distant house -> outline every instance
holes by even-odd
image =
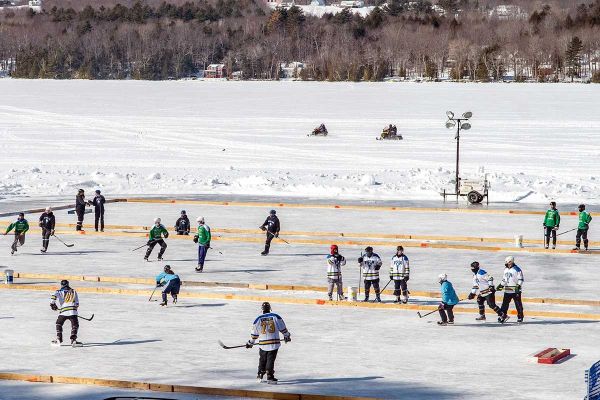
[[[226,69],[224,64],[210,64],[204,72],[204,77],[205,79],[214,78],[223,78],[227,77]]]
[[[528,15],[522,8],[516,5],[499,5],[495,7],[489,12],[490,16],[505,20],[510,19],[527,19]]]
[[[282,78],[289,79],[298,78],[301,71],[305,68],[305,64],[301,62],[292,62],[288,64],[284,63],[280,63],[281,75]]]
[[[344,1],[340,1],[340,7],[345,8],[361,8],[365,6],[365,4],[363,0],[342,0]]]
[[[41,8],[42,6],[42,0],[29,0],[28,4],[30,8],[37,7]]]
[[[312,0],[310,4],[312,6],[325,6],[325,1],[323,0]]]

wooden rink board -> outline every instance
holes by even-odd
[[[279,297],[213,293],[179,291],[178,298],[191,298],[211,300],[224,300],[241,301],[262,302],[266,301],[278,304],[309,305],[382,309],[391,309],[421,311],[432,311],[437,310],[437,306],[406,304],[380,303],[340,301],[328,301],[320,299],[314,299]],[[77,288],[78,293],[87,293],[107,295],[149,296],[152,292],[151,290],[133,289],[120,289],[101,287],[84,287]],[[542,311],[528,311],[526,316],[582,320],[600,320],[600,314]],[[53,293],[58,287],[49,285],[26,285],[13,284],[9,285],[0,285],[0,290],[41,291]],[[474,306],[469,308],[456,307],[452,310],[456,313],[478,314],[478,309]],[[509,310],[509,314],[516,315],[516,310]],[[486,310],[490,315],[492,310]]]
[[[24,374],[8,372],[0,372],[0,379],[40,383],[69,384],[89,385],[109,387],[121,389],[142,390],[148,391],[191,394],[234,397],[267,399],[284,400],[376,400],[375,398],[344,396],[334,396],[314,394],[292,393],[250,390],[195,386],[178,385],[133,381],[92,378],[86,377],[78,377],[53,375]]]
[[[21,279],[47,279],[54,280],[58,282],[63,279],[75,281],[103,282],[108,283],[139,284],[146,284],[150,286],[154,286],[156,281],[152,278],[130,277],[118,277],[82,275],[67,275],[35,273],[21,272],[15,271],[13,277]],[[182,286],[234,288],[273,291],[302,291],[327,292],[327,287],[323,286],[295,285],[288,285],[261,283],[234,283],[207,281],[182,281]],[[593,306],[600,307],[600,300],[586,300],[551,298],[534,298],[522,297],[523,303],[547,304],[570,305]],[[411,291],[411,295],[416,297],[435,298],[441,298],[441,292],[417,291]],[[382,294],[393,295],[393,289],[388,289],[381,292]],[[459,298],[466,298],[469,293],[458,293]]]

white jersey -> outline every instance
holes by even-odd
[[[403,254],[399,256],[395,255],[391,260],[390,275],[393,280],[402,280],[405,278],[409,277],[410,272],[409,261],[408,257]]]
[[[255,344],[255,342],[258,338],[258,344],[263,351],[270,351],[278,349],[281,346],[279,332],[281,332],[284,337],[291,337],[282,318],[278,315],[274,313],[268,313],[258,316],[254,322],[251,331],[251,338],[250,343]]]
[[[476,294],[479,289],[479,295],[485,297],[491,293],[494,286],[493,277],[484,270],[479,268],[478,272],[473,275],[473,285],[471,291],[472,294]]]
[[[516,293],[516,285],[522,286],[524,281],[524,277],[521,269],[518,265],[514,264],[511,268],[506,267],[504,271],[503,278],[501,283],[504,287],[505,293]]]
[[[56,291],[54,295],[51,296],[51,304],[56,304],[59,310],[59,315],[70,316],[74,316],[78,315],[78,311],[79,304],[77,292],[73,289],[69,288],[70,289],[61,289]]]
[[[327,256],[327,278],[335,280],[340,280],[342,277],[341,271],[341,267],[345,265],[346,261],[344,257],[340,255],[331,255],[331,254]]]
[[[372,253],[370,257],[366,255],[363,255],[363,262],[361,263],[362,271],[363,276],[364,280],[375,280],[379,279],[379,270],[382,266],[382,262],[380,258],[376,253]]]

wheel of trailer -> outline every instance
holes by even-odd
[[[468,201],[472,204],[476,204],[481,202],[483,200],[483,196],[479,193],[476,191],[472,191],[468,193],[467,197]]]

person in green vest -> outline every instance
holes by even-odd
[[[145,255],[144,260],[148,261],[148,259],[154,247],[159,244],[161,248],[158,254],[158,259],[159,261],[163,260],[163,255],[167,247],[167,245],[162,237],[168,238],[169,234],[165,227],[161,223],[161,218],[155,218],[153,226],[149,233],[149,239],[147,243],[148,248]]]
[[[545,231],[545,249],[548,249],[550,244],[550,237],[552,234],[552,249],[556,249],[556,241],[557,233],[556,233],[559,228],[560,222],[560,215],[556,207],[556,202],[552,201],[550,204],[550,209],[546,212],[543,224]]]
[[[14,229],[14,234],[15,238],[11,246],[11,256],[17,251],[17,246],[22,246],[25,241],[25,233],[29,230],[29,226],[28,221],[24,218],[24,213],[20,212],[17,220],[8,226],[4,235],[6,235]]]
[[[203,270],[205,260],[209,247],[210,249],[211,235],[210,228],[205,222],[204,217],[198,217],[197,220],[198,225],[197,232],[194,238],[194,242],[197,242],[199,246],[198,249],[198,266],[195,268],[196,272],[202,272]]]
[[[578,207],[579,213],[579,220],[577,232],[576,237],[576,244],[574,250],[580,250],[581,239],[583,238],[584,248],[586,252],[588,249],[588,242],[589,244],[587,233],[588,233],[589,225],[592,219],[590,213],[585,211],[585,205],[581,203]]]

